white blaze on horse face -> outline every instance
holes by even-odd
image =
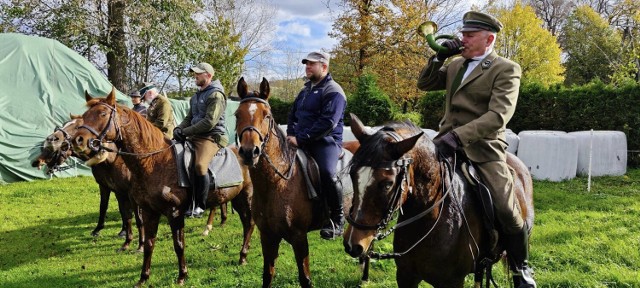
[[[359,196],[358,207],[354,210],[357,212],[355,216],[355,220],[357,221],[361,211],[363,204],[363,200],[366,189],[368,187],[372,184],[374,180],[373,173],[374,171],[372,167],[364,166],[358,170],[358,198]]]
[[[61,129],[63,129],[63,130],[71,125],[75,125],[77,121],[77,119],[74,119],[70,121],[65,124]]]
[[[255,103],[251,103],[248,110],[251,117],[251,120],[253,120],[254,115],[257,110],[257,104]]]

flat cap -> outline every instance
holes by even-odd
[[[129,92],[128,96],[133,97],[141,97],[140,91],[138,90],[134,90],[130,92]]]
[[[315,51],[310,53],[302,60],[302,64],[306,64],[308,61],[315,62],[319,62],[324,63],[328,65],[330,60],[330,58],[329,54],[324,52],[319,51]]]
[[[152,82],[145,82],[141,84],[139,89],[138,91],[140,95],[144,95],[147,91],[151,89],[156,88],[155,84]]]
[[[484,30],[494,32],[499,32],[503,28],[503,24],[496,18],[490,15],[479,12],[474,11],[470,11],[465,13],[463,17],[463,26],[460,32],[471,32]]]
[[[190,72],[191,71],[198,74],[203,73],[208,73],[213,76],[215,72],[214,68],[208,63],[204,62],[202,62],[190,68]]]

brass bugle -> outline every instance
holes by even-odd
[[[444,53],[448,53],[449,49],[435,42],[440,39],[455,39],[456,37],[452,35],[446,35],[446,34],[435,36],[434,35],[438,28],[436,23],[432,21],[426,21],[419,25],[417,29],[417,33],[422,36],[426,38],[429,47],[437,53],[443,52]],[[460,47],[460,50],[464,49],[464,47]]]

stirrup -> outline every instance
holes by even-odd
[[[343,235],[343,231],[342,227],[338,227],[332,219],[329,219],[330,228],[329,225],[325,226],[320,229],[320,237],[326,240],[335,240],[335,238]]]

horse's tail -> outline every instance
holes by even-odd
[[[510,168],[514,170],[514,187],[518,201],[520,205],[522,216],[530,230],[532,229],[534,221],[533,183],[532,178],[526,165],[517,157],[513,154],[507,152],[507,163]]]

